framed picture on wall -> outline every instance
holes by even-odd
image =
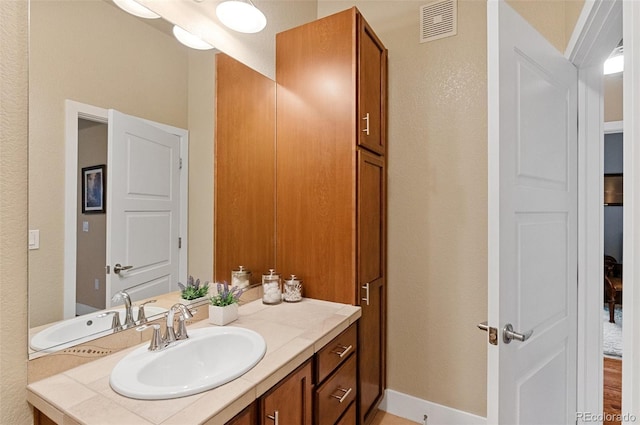
[[[615,173],[613,174],[604,174],[604,205],[611,206],[619,206],[623,205],[623,173]]]
[[[105,186],[106,182],[105,177],[105,164],[82,168],[82,214],[105,213]]]

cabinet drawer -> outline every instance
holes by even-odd
[[[357,356],[350,356],[330,378],[316,391],[317,425],[333,425],[356,397],[357,387],[356,374]]]
[[[317,353],[317,368],[316,383],[321,383],[332,371],[349,357],[353,353],[357,351],[357,327],[355,323],[346,330],[335,338],[326,346]]]
[[[355,402],[351,404],[351,405],[347,410],[341,419],[335,424],[338,425],[356,425],[357,423],[356,410],[356,404]]]

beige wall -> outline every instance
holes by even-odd
[[[526,19],[554,46],[560,51],[564,53],[584,4],[584,0],[507,0],[507,2],[522,16]]]
[[[391,389],[443,405],[482,416],[486,416],[486,335],[476,330],[476,324],[487,318],[487,144],[486,1],[458,0],[458,32],[457,36],[423,44],[418,43],[418,9],[422,1],[373,2],[367,1],[320,1],[319,5],[319,16],[325,16],[356,4],[389,50],[389,81],[388,294],[388,385]],[[517,2],[516,8],[560,50],[564,50],[571,33],[564,24],[578,19],[574,6],[566,9],[561,1]]]
[[[27,254],[26,245],[27,223],[27,174],[28,77],[27,36],[28,9],[26,1],[0,1],[0,290],[2,294],[0,298],[0,424],[20,425],[33,423],[26,400],[27,364]]]
[[[605,122],[616,121],[623,121],[623,74],[621,73],[604,76],[604,112]]]
[[[188,125],[190,133],[189,170],[189,238],[188,269],[190,274],[204,281],[212,281],[213,275],[213,165],[215,115],[214,111],[215,64],[215,58],[197,51],[189,53],[189,69],[188,104],[189,108]]]

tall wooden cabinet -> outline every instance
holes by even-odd
[[[362,306],[358,345],[359,367],[358,406],[359,423],[370,423],[385,388],[386,277],[386,125],[387,51],[356,8],[345,11],[278,34],[276,38],[276,120],[276,258],[278,271],[287,274],[292,273],[302,277],[305,296]]]

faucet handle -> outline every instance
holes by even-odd
[[[145,314],[144,306],[150,303],[154,303],[158,300],[153,299],[140,304],[138,307],[138,311],[137,320],[138,324],[140,325],[144,324],[148,322],[147,318]]]
[[[187,331],[185,321],[186,323],[184,316],[180,315],[182,316],[179,316],[178,324],[178,328],[176,332],[175,331],[176,339],[177,340],[183,340],[189,338]]]
[[[151,325],[143,325],[136,328],[137,332],[142,332],[150,327],[153,328],[152,339],[151,337],[150,344],[148,350],[151,351],[158,351],[164,349],[169,343],[165,342],[161,335],[160,329],[160,325],[156,324]]]
[[[119,312],[115,311],[108,311],[96,316],[99,318],[106,317],[110,315],[113,315],[112,323],[111,328],[113,329],[114,333],[117,332],[121,331],[123,328],[120,321],[120,317]]]

